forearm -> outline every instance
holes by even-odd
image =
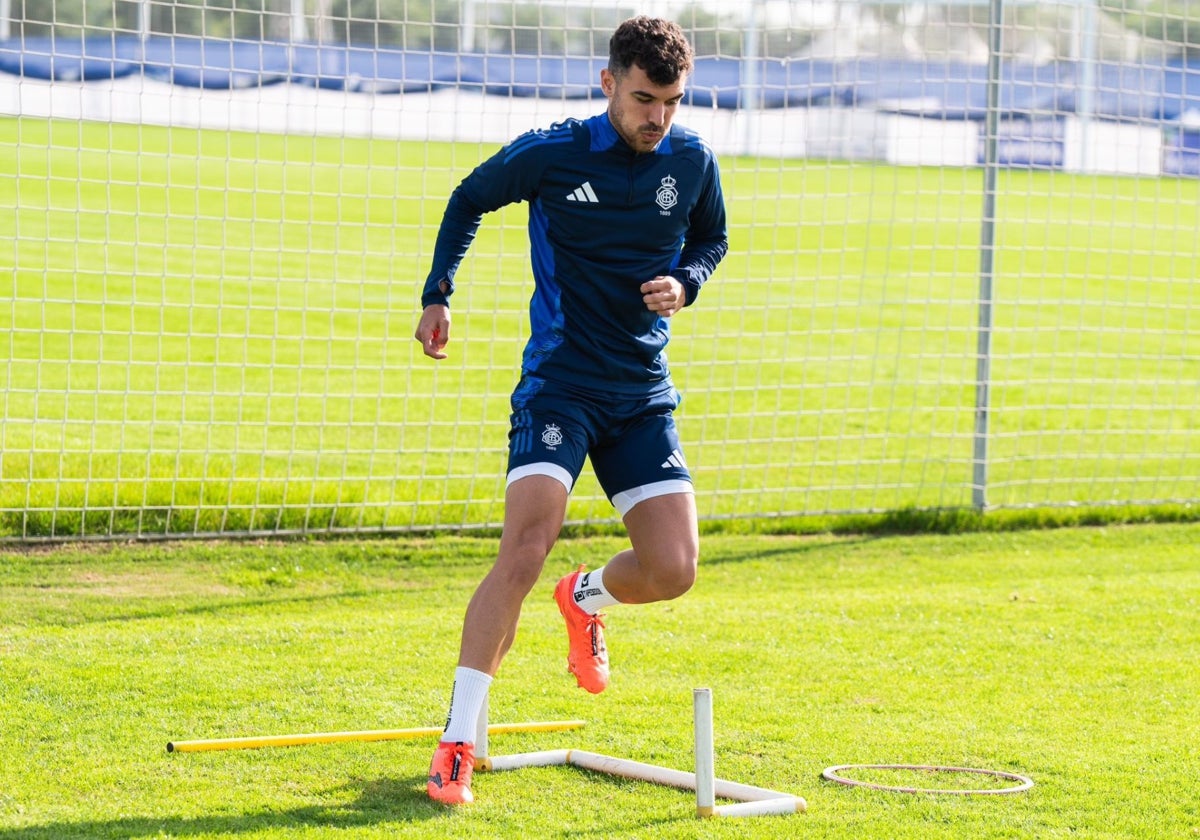
[[[728,249],[728,240],[723,234],[694,242],[689,240],[682,251],[678,265],[669,273],[682,283],[686,292],[686,304],[690,305],[698,296],[700,289],[712,274]]]
[[[474,239],[482,220],[483,211],[474,206],[465,196],[461,187],[452,193],[443,216],[435,244],[431,270],[424,285],[421,300],[422,308],[433,304],[448,305],[448,300],[454,289],[454,275]]]

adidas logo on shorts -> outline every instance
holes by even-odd
[[[686,469],[687,466],[682,453],[679,449],[674,449],[671,455],[666,461],[661,464],[661,468],[665,469],[676,468]]]

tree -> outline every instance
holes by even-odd
[[[1142,4],[1140,8],[1133,6],[1130,0],[1101,0],[1101,6],[1122,20],[1125,25],[1147,38],[1157,40],[1185,57],[1195,58],[1200,57],[1200,4],[1186,0],[1151,0]]]

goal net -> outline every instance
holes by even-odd
[[[412,339],[438,224],[449,192],[472,167],[522,131],[605,108],[597,83],[613,27],[645,10],[680,21],[699,56],[679,122],[699,130],[720,154],[732,249],[697,302],[672,322],[671,364],[684,401],[677,415],[702,519],[785,519],[931,510],[1190,505],[1200,499],[1200,34],[1200,13],[1183,2],[826,2],[562,3],[480,0],[59,0],[0,6],[0,261],[7,262],[0,317],[0,539],[489,528],[501,522],[509,405],[525,338],[531,282],[524,206],[489,215],[459,273],[449,360],[434,364]],[[614,523],[615,514],[586,469],[567,512],[574,525]]]

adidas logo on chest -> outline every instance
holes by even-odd
[[[566,200],[570,202],[575,202],[595,204],[601,203],[600,202],[589,181],[586,181],[570,193],[566,195]]]
[[[653,195],[654,203],[658,206],[660,215],[671,216],[673,208],[679,203],[680,197],[676,179],[669,174],[660,181]],[[584,182],[566,194],[564,199],[568,202],[598,205],[602,203],[589,180]]]

